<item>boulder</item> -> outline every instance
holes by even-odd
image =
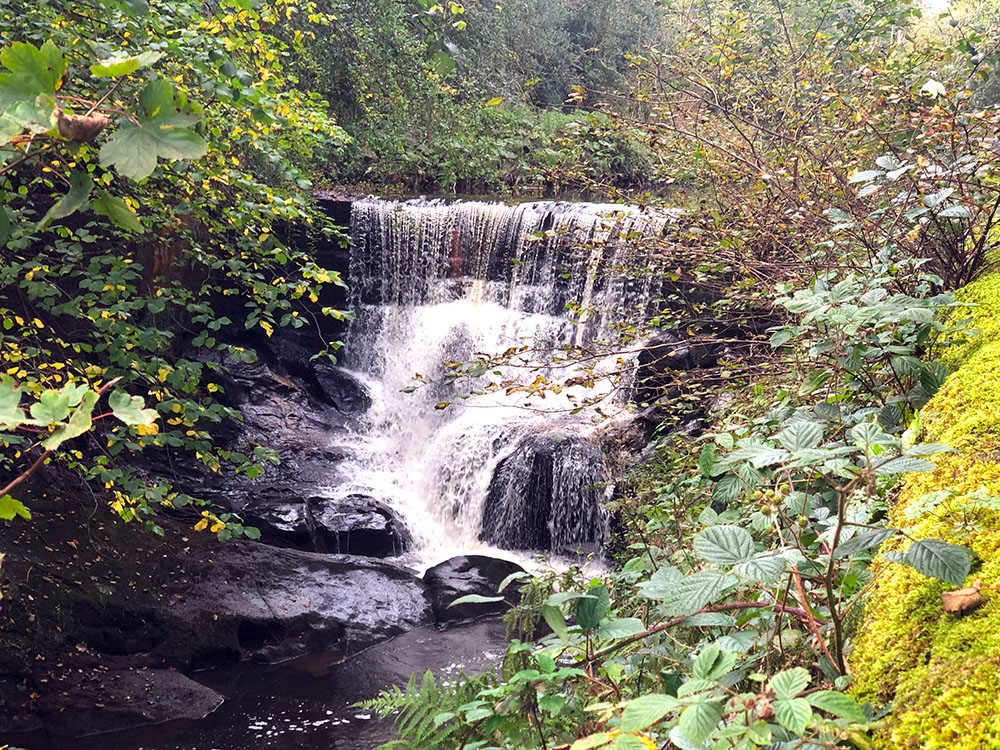
[[[325,362],[315,364],[313,370],[324,398],[342,414],[349,416],[357,416],[364,413],[371,407],[372,398],[367,387],[352,373],[344,369]]]
[[[463,622],[501,614],[510,607],[509,601],[516,600],[520,586],[513,584],[503,591],[509,602],[481,603],[468,603],[449,608],[450,603],[462,596],[473,594],[485,596],[496,596],[499,585],[506,577],[515,572],[523,572],[523,568],[514,562],[480,555],[456,556],[427,570],[423,579],[428,587],[434,615],[439,624]]]
[[[330,552],[381,558],[399,555],[411,548],[412,539],[401,517],[389,507],[373,498],[358,494],[353,494],[344,498],[336,499],[321,497],[310,497],[306,504],[313,529],[315,549],[322,552]]]

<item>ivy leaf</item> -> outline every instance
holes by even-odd
[[[801,667],[797,667],[774,674],[768,685],[778,699],[792,699],[800,693],[808,686],[810,679],[809,671]]]
[[[0,430],[12,431],[25,421],[25,414],[19,407],[21,396],[21,389],[8,375],[0,379]]]
[[[695,552],[710,562],[718,564],[731,565],[739,563],[749,559],[754,553],[754,543],[752,537],[746,530],[734,525],[717,525],[705,529],[695,535],[693,545]]]
[[[10,72],[0,74],[0,112],[6,110],[13,104],[20,101],[36,102],[39,96],[53,97],[60,86],[62,77],[66,70],[66,62],[60,50],[52,41],[48,40],[40,48],[28,43],[16,42],[0,50],[0,63]]]
[[[55,450],[64,442],[79,436],[89,431],[92,427],[92,413],[100,395],[95,391],[89,390],[83,395],[80,403],[73,412],[67,424],[54,431],[51,435],[42,442],[42,446],[47,450]]]
[[[30,412],[33,419],[42,424],[59,423],[66,419],[69,414],[69,398],[68,394],[53,390],[43,391],[38,401],[30,406]]]
[[[101,147],[100,156],[101,165],[107,168],[113,166],[120,174],[135,180],[141,180],[149,176],[155,169],[158,158],[170,160],[199,158],[207,152],[207,145],[202,137],[187,127],[200,121],[201,115],[193,112],[185,97],[174,90],[168,81],[156,80],[146,85],[140,95],[140,103],[147,116],[136,125],[121,128]]]
[[[796,735],[803,734],[812,717],[812,710],[808,701],[802,698],[776,700],[773,705],[775,717],[781,725]]]
[[[945,542],[938,539],[924,539],[911,544],[902,557],[892,559],[912,567],[922,574],[959,586],[963,584],[969,573],[971,561],[969,552],[963,547]]]
[[[112,195],[102,190],[93,202],[92,207],[95,213],[106,217],[116,226],[124,230],[141,234],[145,229],[139,219],[128,207],[123,199]]]
[[[827,690],[814,693],[806,697],[807,701],[814,707],[838,717],[847,718],[859,722],[863,722],[867,720],[863,711],[853,698],[838,691]]]
[[[667,713],[681,705],[675,697],[663,694],[646,694],[631,701],[626,705],[621,718],[621,730],[627,732],[634,732],[642,730],[660,721]]]
[[[694,742],[700,744],[709,738],[721,720],[723,711],[721,703],[717,702],[703,702],[688,706],[681,714],[678,728],[681,733]]]
[[[31,516],[30,511],[19,501],[8,495],[3,495],[0,499],[0,519],[7,520],[12,520],[15,516],[19,516],[26,520],[30,520]]]
[[[157,419],[157,413],[152,409],[146,409],[142,398],[138,396],[131,396],[123,391],[117,390],[110,395],[108,401],[114,416],[127,425],[134,426],[142,425],[149,426]]]
[[[126,52],[120,51],[90,66],[90,70],[93,75],[99,77],[117,77],[130,74],[141,68],[154,64],[161,57],[163,53],[152,51],[146,51],[138,55],[130,55]]]
[[[53,205],[37,225],[35,231],[44,231],[53,221],[64,218],[85,207],[87,203],[94,184],[89,174],[77,171],[70,174],[71,189]]]

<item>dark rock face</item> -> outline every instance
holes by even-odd
[[[448,607],[456,598],[471,594],[486,596],[497,596],[498,585],[509,575],[523,570],[518,564],[509,561],[478,555],[454,557],[429,569],[424,576],[424,581],[428,586],[434,615],[438,623],[453,623],[473,620],[477,618],[502,614],[511,606],[505,602],[475,604],[469,603]],[[506,588],[504,594],[510,600],[516,600],[519,586],[513,585]]]
[[[314,373],[323,395],[340,413],[351,416],[356,416],[363,413],[369,409],[372,403],[371,396],[364,384],[346,370],[327,363],[319,362],[314,367]]]
[[[399,555],[411,548],[412,539],[401,517],[393,510],[373,498],[357,494],[336,500],[320,497],[312,497],[305,504],[313,524],[315,544],[318,551],[382,558]]]
[[[572,550],[579,545],[592,546],[603,541],[607,530],[607,514],[602,505],[606,480],[600,448],[586,439],[548,435],[530,435],[522,438],[513,453],[499,463],[494,472],[484,510],[480,539],[505,549],[520,550]]]
[[[350,653],[433,620],[426,585],[405,569],[374,561],[276,548],[254,543],[225,545],[211,552],[213,560],[200,567],[192,592],[180,595],[170,610],[171,618],[183,621],[168,628],[171,637],[152,651],[185,668],[202,668],[247,658],[273,662],[320,649]],[[191,642],[182,635],[185,631],[195,638]]]
[[[283,498],[279,497],[252,497],[240,511],[246,522],[257,527],[262,532],[261,541],[277,546],[326,553],[337,553],[382,558],[399,555],[411,548],[412,539],[401,517],[385,504],[365,495],[353,494],[343,498],[332,498],[320,496]]]

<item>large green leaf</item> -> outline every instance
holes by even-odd
[[[903,556],[894,560],[911,566],[924,575],[936,578],[958,586],[963,584],[970,571],[971,561],[969,552],[963,547],[935,539],[926,539],[912,543]]]
[[[808,686],[810,679],[809,672],[800,666],[777,673],[770,679],[769,686],[778,699],[793,699]]]
[[[790,425],[777,434],[776,438],[783,447],[793,452],[813,448],[819,445],[823,436],[822,426],[814,422],[797,422]]]
[[[838,545],[834,554],[835,558],[840,559],[882,544],[885,540],[898,533],[898,529],[892,528],[883,528],[881,529],[866,529],[859,531],[846,541]]]
[[[12,431],[25,421],[25,414],[19,407],[21,396],[20,387],[8,376],[3,376],[0,380],[0,430]]]
[[[124,51],[119,51],[91,66],[90,70],[93,75],[99,77],[117,77],[129,74],[154,63],[163,55],[159,52],[151,51],[146,51],[137,55],[130,55]]]
[[[76,171],[70,174],[71,189],[53,205],[37,225],[36,230],[41,231],[47,228],[53,221],[64,218],[85,207],[87,203],[94,184],[90,175],[85,172]]]
[[[787,565],[787,559],[777,551],[768,551],[756,555],[732,568],[732,573],[742,578],[748,579],[758,583],[769,584],[777,580],[785,572]]]
[[[92,428],[92,416],[93,410],[99,398],[99,394],[95,391],[88,389],[78,406],[74,410],[66,425],[57,429],[47,438],[42,443],[42,447],[48,450],[54,450],[60,447],[62,443],[85,433]]]
[[[707,528],[695,535],[693,543],[694,550],[705,559],[716,564],[733,565],[747,560],[754,555],[754,545],[752,537],[746,530],[734,525],[719,525]]]
[[[836,716],[850,719],[859,722],[863,722],[867,719],[862,709],[852,697],[838,691],[825,690],[806,696],[806,700],[813,706]]]
[[[541,613],[543,618],[556,635],[560,637],[566,643],[569,639],[569,633],[564,616],[561,609],[556,606],[547,604],[542,607]]]
[[[668,596],[664,598],[664,606],[675,616],[681,616],[693,614],[719,598],[724,594],[726,590],[737,583],[737,579],[723,573],[715,571],[700,571],[681,578],[671,589]]]
[[[716,641],[705,646],[699,653],[692,667],[692,675],[695,679],[718,680],[732,669],[736,661],[736,654],[722,649]]]
[[[144,228],[136,215],[128,207],[123,199],[112,195],[102,190],[92,204],[93,211],[107,218],[120,229],[138,233],[144,232]]]
[[[574,606],[574,617],[581,628],[585,631],[594,630],[606,615],[610,601],[608,589],[602,584],[590,587],[587,591],[588,596],[576,600]]]
[[[696,743],[703,743],[712,734],[722,717],[723,712],[722,703],[712,701],[699,703],[688,706],[681,714],[678,728],[685,736]]]
[[[30,412],[33,419],[42,424],[59,423],[68,417],[70,408],[69,403],[69,396],[65,393],[53,390],[42,392],[37,402],[31,405]]]
[[[808,701],[802,698],[776,700],[773,705],[776,720],[785,728],[797,735],[802,735],[812,718],[812,710]]]
[[[937,467],[932,463],[920,458],[904,456],[900,456],[887,461],[875,467],[875,474],[880,476],[916,472],[934,471]]]
[[[653,573],[648,581],[641,582],[636,586],[641,596],[652,599],[664,599],[673,595],[677,584],[683,577],[682,571],[670,566],[662,566]]]
[[[623,638],[633,636],[646,631],[645,625],[637,618],[621,618],[609,619],[605,618],[598,626],[595,632],[596,637],[610,639]]]
[[[144,408],[144,403],[142,398],[138,396],[131,396],[125,392],[119,390],[112,393],[109,397],[109,402],[113,415],[125,424],[135,426],[140,425],[151,426],[158,415],[154,410]]]
[[[19,501],[8,495],[3,495],[0,499],[0,519],[7,520],[12,520],[15,516],[19,516],[27,520],[31,520],[31,515],[27,508]]]
[[[0,50],[0,62],[9,72],[0,74],[0,113],[16,102],[21,101],[35,102],[40,95],[53,97],[60,85],[62,77],[66,70],[66,62],[60,50],[52,41],[48,39],[40,48],[28,43],[16,42]]]
[[[621,731],[634,732],[642,730],[658,722],[672,710],[681,705],[675,697],[662,694],[647,694],[630,701],[624,709],[621,720]]]
[[[475,594],[469,594],[457,598],[447,605],[450,607],[466,604],[495,603],[504,601],[504,596],[486,596]]]
[[[121,175],[137,180],[145,179],[154,171],[159,158],[170,160],[197,159],[206,153],[207,145],[203,138],[188,127],[200,121],[201,116],[166,80],[155,80],[146,85],[140,95],[140,102],[146,115],[138,124],[121,128],[101,147],[100,156],[102,167],[114,167]]]

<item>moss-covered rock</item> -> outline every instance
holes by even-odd
[[[851,659],[857,697],[879,703],[892,702],[896,708],[877,733],[877,746],[886,750],[950,748],[965,750],[1000,748],[1000,594],[990,588],[1000,585],[1000,456],[1000,275],[992,275],[963,289],[956,297],[964,304],[961,317],[970,319],[980,335],[950,350],[947,361],[955,370],[921,413],[926,441],[946,443],[958,452],[937,457],[938,471],[907,476],[892,512],[892,522],[914,538],[938,537],[973,549],[979,561],[967,583],[978,578],[984,590],[984,605],[962,617],[944,612],[939,595],[947,586],[899,564],[875,563],[876,578]],[[905,545],[901,540],[887,544],[890,549]],[[928,499],[929,493],[946,492]]]

